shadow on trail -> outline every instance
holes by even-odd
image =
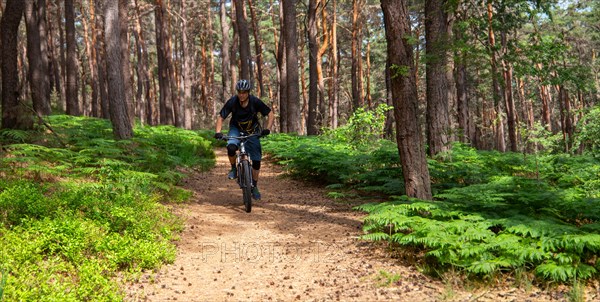
[[[296,234],[301,233],[309,235],[332,237],[332,232],[343,232],[342,236],[361,232],[363,214],[352,210],[351,204],[332,201],[326,197],[326,191],[314,185],[291,179],[283,175],[279,168],[270,163],[263,164],[259,185],[263,198],[259,201],[253,201],[253,208],[251,213],[246,213],[243,206],[241,190],[234,180],[227,179],[226,174],[229,165],[224,152],[216,149],[217,157],[217,166],[197,180],[195,187],[197,197],[194,201],[200,204],[208,204],[222,208],[222,211],[217,210],[220,215],[227,215],[236,220],[255,223],[283,234]]]

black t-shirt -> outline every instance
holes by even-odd
[[[229,125],[234,126],[240,130],[245,132],[252,133],[254,129],[258,126],[258,113],[262,113],[262,116],[267,116],[272,110],[257,97],[249,94],[249,104],[244,109],[240,104],[238,96],[236,95],[228,100],[220,111],[220,116],[225,120],[231,112],[232,116]]]

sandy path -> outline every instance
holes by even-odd
[[[184,218],[186,226],[178,245],[178,253],[176,261],[157,272],[150,272],[144,275],[139,282],[128,286],[128,301],[344,301],[439,301],[443,300],[462,301],[561,301],[561,297],[553,297],[534,290],[527,293],[517,289],[464,292],[449,289],[443,284],[422,275],[413,267],[400,265],[397,261],[385,256],[385,251],[357,239],[361,232],[361,214],[351,210],[351,205],[337,202],[325,198],[325,190],[281,176],[280,168],[267,163],[263,164],[259,186],[263,195],[263,200],[255,203],[251,214],[244,212],[239,189],[234,181],[228,180],[225,175],[229,166],[223,150],[217,150],[217,167],[211,171],[192,175],[184,185],[195,192],[191,203],[177,207],[176,212]],[[382,285],[382,272],[401,275],[400,280],[391,285]]]

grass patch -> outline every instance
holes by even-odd
[[[110,124],[107,120],[59,115],[48,118],[57,136],[50,136],[42,129],[25,134],[6,132],[1,137],[3,149],[0,159],[0,274],[0,296],[7,301],[121,301],[125,296],[116,280],[134,278],[143,270],[155,269],[175,259],[175,247],[173,243],[182,229],[182,221],[169,211],[168,204],[186,201],[192,194],[176,185],[185,174],[186,169],[206,169],[215,164],[210,140],[197,133],[168,126],[149,127],[136,126],[133,140],[114,141]]]

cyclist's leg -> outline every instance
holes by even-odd
[[[231,169],[228,176],[231,180],[232,179],[236,178],[237,174],[236,167],[236,152],[239,148],[240,139],[229,139],[227,142],[227,149],[229,161],[231,165]],[[229,136],[239,136],[240,134],[240,130],[233,126],[231,126],[228,133]]]
[[[258,180],[259,173],[260,167],[260,163],[262,159],[262,147],[260,143],[260,141],[258,137],[251,137],[246,143],[246,150],[248,153],[253,163],[253,178],[254,180]]]
[[[261,195],[258,189],[257,184],[259,178],[262,156],[262,148],[258,137],[253,137],[246,142],[246,150],[249,154],[252,161],[253,191],[253,197],[256,199],[261,199]]]

